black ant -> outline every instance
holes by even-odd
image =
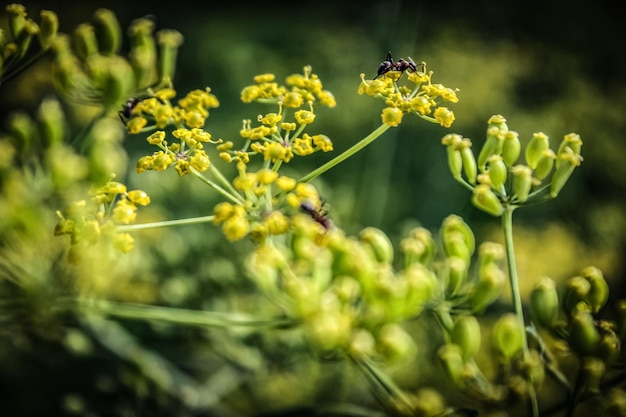
[[[408,60],[401,58],[395,63],[393,59],[390,50],[387,55],[385,60],[379,65],[375,79],[391,71],[397,71],[401,73],[400,76],[405,70],[410,70],[413,72],[417,72],[417,66],[413,60],[409,56]]]
[[[316,209],[311,202],[306,202],[301,203],[300,208],[309,215],[318,223],[324,227],[324,229],[328,230],[332,228],[332,222],[328,216],[328,211],[324,208]]]
[[[127,100],[125,104],[122,105],[122,110],[118,111],[118,116],[119,114],[120,119],[124,125],[127,125],[128,121],[124,119],[130,119],[132,115],[132,112],[137,105],[141,102],[145,100],[150,98],[154,98],[158,100],[161,104],[165,104],[164,103],[163,99],[152,95],[145,95],[147,96],[136,97],[132,97]]]

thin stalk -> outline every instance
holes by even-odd
[[[237,190],[233,187],[230,181],[225,177],[224,176],[219,169],[212,164],[209,164],[209,169],[213,175],[215,175],[224,186],[225,187],[234,195],[238,195],[238,194]]]
[[[299,182],[308,182],[349,158],[364,148],[375,140],[391,127],[390,125],[382,124],[380,126],[360,141],[344,152],[300,179]]]
[[[243,198],[240,195],[231,193],[226,190],[216,183],[202,175],[201,173],[192,167],[190,167],[190,171],[198,178],[203,182],[211,187],[217,191],[228,199],[236,204],[242,205],[244,202]]]
[[[212,216],[207,216],[173,220],[156,222],[139,224],[125,225],[118,226],[116,230],[119,232],[131,232],[148,229],[152,229],[182,225],[199,224],[212,222],[215,216],[211,215]]]
[[[226,313],[148,305],[113,302],[102,300],[80,300],[70,300],[68,304],[84,311],[100,313],[113,317],[137,320],[157,321],[175,324],[194,326],[241,327],[266,328],[284,328],[291,327],[297,324],[296,320],[287,317],[263,318],[236,313]]]
[[[502,225],[505,241],[505,246],[508,264],[508,270],[513,302],[516,315],[522,330],[522,340],[523,358],[525,362],[529,360],[529,349],[526,335],[524,314],[517,273],[513,240],[512,217],[515,206],[507,206],[502,216]],[[536,392],[533,385],[532,376],[529,375],[529,394],[533,417],[539,417],[539,410]]]
[[[364,357],[351,357],[358,367],[365,375],[380,391],[377,391],[379,398],[384,404],[388,405],[396,403],[397,400],[404,405],[408,411],[412,409],[411,401],[398,385],[388,376],[384,372],[380,371],[372,361]]]

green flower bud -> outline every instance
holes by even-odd
[[[461,180],[461,175],[463,167],[463,161],[461,153],[458,149],[458,144],[462,142],[462,137],[457,134],[446,134],[442,139],[442,144],[446,145],[448,164],[451,172],[454,179]]]
[[[626,340],[626,299],[621,299],[616,303],[617,315],[617,333],[620,339]],[[624,349],[624,354],[626,354],[626,349]]]
[[[6,6],[6,10],[9,16],[9,25],[12,37],[17,40],[21,36],[26,24],[26,17],[27,15],[25,6],[21,4],[14,3]]]
[[[435,242],[430,231],[422,227],[416,227],[409,232],[408,236],[401,241],[400,246],[405,258],[405,264],[410,265],[413,263],[420,263],[426,265],[430,264],[434,257],[436,248]]]
[[[39,35],[39,41],[42,49],[46,49],[50,47],[54,41],[58,31],[59,22],[58,21],[58,17],[56,13],[52,11],[48,10],[41,10],[40,15],[41,19]]]
[[[584,357],[581,376],[581,381],[584,385],[588,393],[598,394],[600,391],[600,384],[607,368],[601,359],[594,357]]]
[[[582,276],[590,283],[590,287],[586,297],[586,300],[590,307],[593,313],[597,313],[604,305],[608,299],[609,295],[609,288],[608,284],[604,278],[601,270],[592,266],[590,266],[582,270]]]
[[[445,259],[442,274],[442,278],[444,278],[446,283],[446,294],[450,296],[454,295],[467,281],[468,271],[468,263],[462,258],[453,256]]]
[[[461,177],[463,165],[461,152],[451,146],[447,147],[448,164],[451,172],[454,179],[460,181],[462,177]]]
[[[496,127],[504,133],[508,132],[508,127],[506,123],[506,119],[501,115],[494,115],[489,118],[488,122],[488,126],[494,126]]]
[[[521,146],[518,133],[513,131],[509,131],[504,135],[504,139],[502,152],[502,156],[506,166],[511,167],[518,159],[521,152]]]
[[[30,46],[33,36],[38,35],[39,31],[39,26],[35,22],[30,19],[26,19],[24,27],[20,34],[20,37],[16,38],[16,42],[18,49],[18,56],[21,58],[25,56]]]
[[[355,357],[367,356],[371,356],[375,354],[375,346],[376,342],[374,336],[368,331],[364,329],[358,329],[352,333],[350,344],[350,353]]]
[[[571,339],[570,342],[575,349],[580,353],[584,355],[589,355],[594,354],[596,350],[599,346],[601,341],[601,337],[595,325],[592,315],[587,311],[581,310],[580,309],[574,311],[572,316],[570,334]]]
[[[473,357],[477,353],[480,348],[481,340],[481,332],[478,320],[473,316],[459,316],[455,322],[451,334],[451,342],[461,347],[463,360],[467,360]]]
[[[180,32],[173,30],[162,30],[157,33],[157,41],[160,47],[160,54],[159,71],[161,79],[170,79],[174,77],[176,65],[178,49],[183,42],[183,37]]]
[[[352,277],[344,276],[334,278],[332,286],[334,291],[337,295],[340,301],[344,302],[349,304],[357,302],[357,301],[361,295],[361,286],[359,282]]]
[[[459,231],[452,230],[442,233],[444,250],[445,254],[449,257],[458,257],[464,260],[469,261],[472,255],[464,237]]]
[[[157,56],[156,44],[153,37],[154,23],[151,19],[141,18],[133,21],[128,32],[131,44],[131,49],[129,57],[139,86],[146,86],[151,85],[158,80],[156,68]]]
[[[458,256],[467,261],[469,261],[475,250],[475,237],[472,230],[462,217],[455,215],[450,215],[443,220],[441,231],[441,237],[445,252],[447,256]]]
[[[577,276],[568,280],[566,284],[566,288],[564,293],[563,304],[564,311],[568,314],[570,314],[581,307],[581,302],[587,305],[586,300],[591,288],[590,282],[581,276]]]
[[[487,137],[485,142],[479,153],[477,161],[478,169],[484,171],[485,166],[488,159],[491,155],[500,155],[502,152],[503,143],[504,139],[503,133],[498,127],[494,126],[489,126],[487,130]]]
[[[103,92],[103,100],[106,105],[111,108],[126,100],[133,90],[135,85],[135,81],[132,69],[126,60],[117,56],[111,56],[109,59],[109,77],[107,81],[107,85]]]
[[[491,155],[488,159],[488,175],[492,186],[495,191],[500,191],[506,180],[508,172],[508,170],[502,156],[498,155]]]
[[[414,317],[420,314],[426,303],[436,296],[439,289],[439,283],[435,274],[425,266],[416,262],[399,274],[399,278],[406,283],[406,289],[403,295],[405,306],[399,315],[403,317]]]
[[[512,182],[512,186],[513,194],[516,199],[515,202],[525,202],[528,198],[532,185],[532,170],[528,166],[522,165],[517,165],[511,168]]]
[[[45,139],[48,146],[58,144],[62,142],[66,131],[65,117],[60,104],[57,99],[47,98],[42,101],[38,112],[38,116],[40,123],[40,127],[43,138]]]
[[[371,227],[367,227],[360,232],[359,239],[366,244],[372,251],[376,260],[381,263],[385,263],[389,264],[392,263],[394,255],[394,250],[391,241],[383,231],[377,228]]]
[[[569,148],[574,154],[578,155],[581,153],[581,149],[583,142],[579,135],[575,133],[572,133],[565,135],[563,140],[560,144],[557,152],[557,156],[559,156],[564,152],[566,152],[566,148]]]
[[[110,74],[109,64],[111,58],[100,54],[94,54],[86,58],[84,67],[85,69],[85,73],[89,78],[97,90],[105,90]]]
[[[15,141],[15,146],[19,151],[21,153],[28,153],[33,143],[37,138],[36,124],[28,114],[20,112],[15,112],[10,115],[8,122],[9,131]]]
[[[479,248],[479,260],[478,258],[479,269],[487,265],[497,263],[505,258],[505,251],[504,246],[498,243],[486,241],[481,244]]]
[[[256,251],[252,252],[245,262],[245,267],[248,274],[264,293],[274,296],[279,293],[278,286],[281,266],[284,262],[283,256],[279,250],[273,246],[268,245],[259,247]]]
[[[540,158],[545,150],[549,148],[549,138],[546,134],[542,132],[537,132],[539,133],[534,133],[531,139],[527,145],[525,149],[525,157],[527,165],[532,169],[535,169]]]
[[[533,317],[536,323],[541,326],[548,329],[552,328],[558,317],[559,309],[559,301],[555,283],[550,277],[541,277],[534,287],[530,295],[530,305]]]
[[[497,217],[501,216],[504,211],[504,208],[501,202],[489,185],[484,184],[480,184],[475,187],[471,201],[476,207],[485,212]]]
[[[462,380],[462,376],[465,368],[461,347],[452,343],[447,343],[440,348],[437,353],[437,356],[443,366],[445,371],[455,384],[459,384]]]
[[[608,394],[602,396],[601,408],[599,414],[600,415],[609,417],[621,417],[626,416],[626,391],[620,388],[612,388]]]
[[[473,185],[476,183],[477,175],[477,164],[473,152],[471,148],[471,141],[468,139],[463,139],[460,148],[464,172],[468,182]]]
[[[542,153],[537,163],[535,170],[535,175],[539,180],[543,180],[549,175],[553,168],[556,158],[556,154],[550,149],[545,149]]]
[[[399,324],[395,323],[388,323],[383,326],[380,331],[377,338],[377,343],[378,349],[389,361],[394,362],[410,359],[416,355],[416,346],[413,340]]]
[[[117,54],[120,50],[122,39],[122,30],[115,14],[110,9],[100,8],[95,12],[94,17],[95,23],[96,21],[95,31],[101,53],[105,55],[110,55]]]
[[[422,388],[416,393],[414,402],[415,404],[414,412],[411,412],[411,414],[422,416],[441,416],[445,415],[446,407],[444,398],[437,390],[428,388]]]
[[[582,156],[573,153],[569,147],[566,147],[564,152],[559,154],[556,161],[557,167],[556,171],[553,176],[551,181],[550,194],[552,198],[556,197],[571,175],[576,167],[582,163]]]
[[[621,351],[621,341],[615,331],[615,323],[604,320],[596,321],[596,326],[599,330],[601,336],[601,340],[596,353],[596,357],[601,358],[606,364],[612,363],[619,358]]]
[[[505,360],[510,360],[523,349],[524,337],[523,332],[525,331],[517,316],[511,312],[501,317],[496,323],[493,328],[493,345],[498,352],[502,355]]]
[[[350,315],[334,309],[318,311],[311,321],[307,322],[305,326],[305,332],[314,348],[323,355],[325,355],[338,349],[348,348],[350,344],[350,339],[352,323]]]
[[[74,34],[74,43],[77,56],[83,60],[94,54],[98,54],[98,43],[95,34],[94,28],[91,24],[83,23],[76,28]]]
[[[473,312],[481,313],[495,301],[498,299],[501,294],[506,281],[505,273],[495,264],[489,264],[479,270],[479,280],[471,294],[470,304]]]

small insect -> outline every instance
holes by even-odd
[[[315,208],[312,203],[304,201],[300,206],[301,210],[305,212],[309,215],[318,223],[324,227],[324,229],[329,230],[332,226],[332,222],[328,215],[328,210],[323,207],[319,209]]]
[[[413,60],[409,56],[408,60],[401,58],[395,63],[393,59],[390,51],[389,50],[385,60],[379,64],[379,65],[375,79],[391,71],[399,71],[401,76],[406,70],[410,70],[413,72],[417,72],[417,66]]]
[[[164,101],[160,98],[152,95],[145,95],[147,96],[133,97],[129,98],[126,103],[122,105],[122,110],[118,111],[118,116],[119,114],[120,119],[124,125],[127,125],[128,121],[132,116],[132,112],[137,105],[141,102],[145,100],[150,98],[154,98],[164,105]]]

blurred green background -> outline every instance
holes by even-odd
[[[259,73],[274,72],[279,80],[309,64],[338,101],[336,109],[319,109],[314,131],[331,137],[337,154],[351,146],[380,124],[381,102],[356,94],[362,72],[371,78],[389,49],[395,58],[411,56],[416,62],[426,61],[434,81],[459,90],[460,103],[451,106],[458,118],[450,130],[409,117],[360,154],[314,180],[330,207],[333,221],[352,234],[367,226],[381,227],[395,242],[407,228],[419,224],[435,230],[449,213],[461,215],[482,239],[498,239],[498,221],[472,207],[468,192],[450,177],[440,137],[451,131],[472,139],[476,153],[483,142],[487,118],[501,113],[525,143],[535,131],[549,134],[554,147],[566,133],[577,132],[582,136],[584,162],[555,201],[516,211],[516,247],[522,284],[527,292],[536,277],[544,274],[563,281],[591,263],[601,268],[612,286],[612,301],[624,295],[626,236],[626,62],[625,27],[619,2],[599,1],[591,3],[549,0],[516,2],[496,1],[225,2],[210,4],[181,0],[174,2],[147,1],[69,2],[23,2],[34,18],[42,8],[58,12],[63,32],[69,33],[101,6],[115,11],[124,29],[136,18],[153,15],[158,29],[174,28],[184,35],[174,84],[179,94],[208,85],[221,102],[205,126],[214,136],[238,142],[242,118],[255,118],[264,108],[240,103],[239,93]],[[287,338],[249,335],[244,344],[221,331],[154,327],[141,323],[119,328],[97,322],[75,324],[78,330],[88,326],[90,332],[63,333],[64,346],[53,337],[24,338],[24,353],[16,354],[6,345],[0,366],[0,403],[16,415],[67,414],[100,410],[99,415],[236,415],[235,407],[215,408],[253,370],[260,370],[260,354],[248,346],[264,346],[275,366],[295,366],[295,358],[282,358],[280,352],[293,342]],[[117,281],[116,298],[197,308],[225,308],[239,305],[219,297],[243,286],[238,255],[246,250],[225,242],[216,228],[207,227],[139,234],[138,254],[127,257],[131,268],[127,287]],[[161,206],[155,217],[175,218],[209,214],[216,199],[203,186],[173,173],[133,173],[135,157],[148,153],[146,144],[127,139],[130,156],[124,182],[147,191]],[[12,109],[34,109],[47,91],[45,73],[34,78],[22,77],[0,88],[0,108],[3,119]],[[220,379],[207,379],[205,386],[188,390],[196,395],[216,395],[214,403],[204,398],[205,407],[187,407],[193,400],[179,402],[186,394],[184,376],[172,377],[176,383],[156,383],[155,368],[181,369],[191,374],[212,375],[225,356],[233,363]],[[323,153],[300,161],[293,169],[304,174],[333,156]],[[287,374],[268,390],[279,392],[293,383]],[[251,409],[265,400],[262,393],[248,395]],[[84,355],[80,343],[95,344]],[[66,346],[79,346],[70,359]],[[137,382],[139,374],[147,376],[143,386]],[[80,384],[95,386],[78,393]],[[304,390],[302,398],[319,396]],[[150,356],[152,349],[168,357]],[[112,393],[109,409],[105,393]],[[111,387],[121,383],[126,391]]]

